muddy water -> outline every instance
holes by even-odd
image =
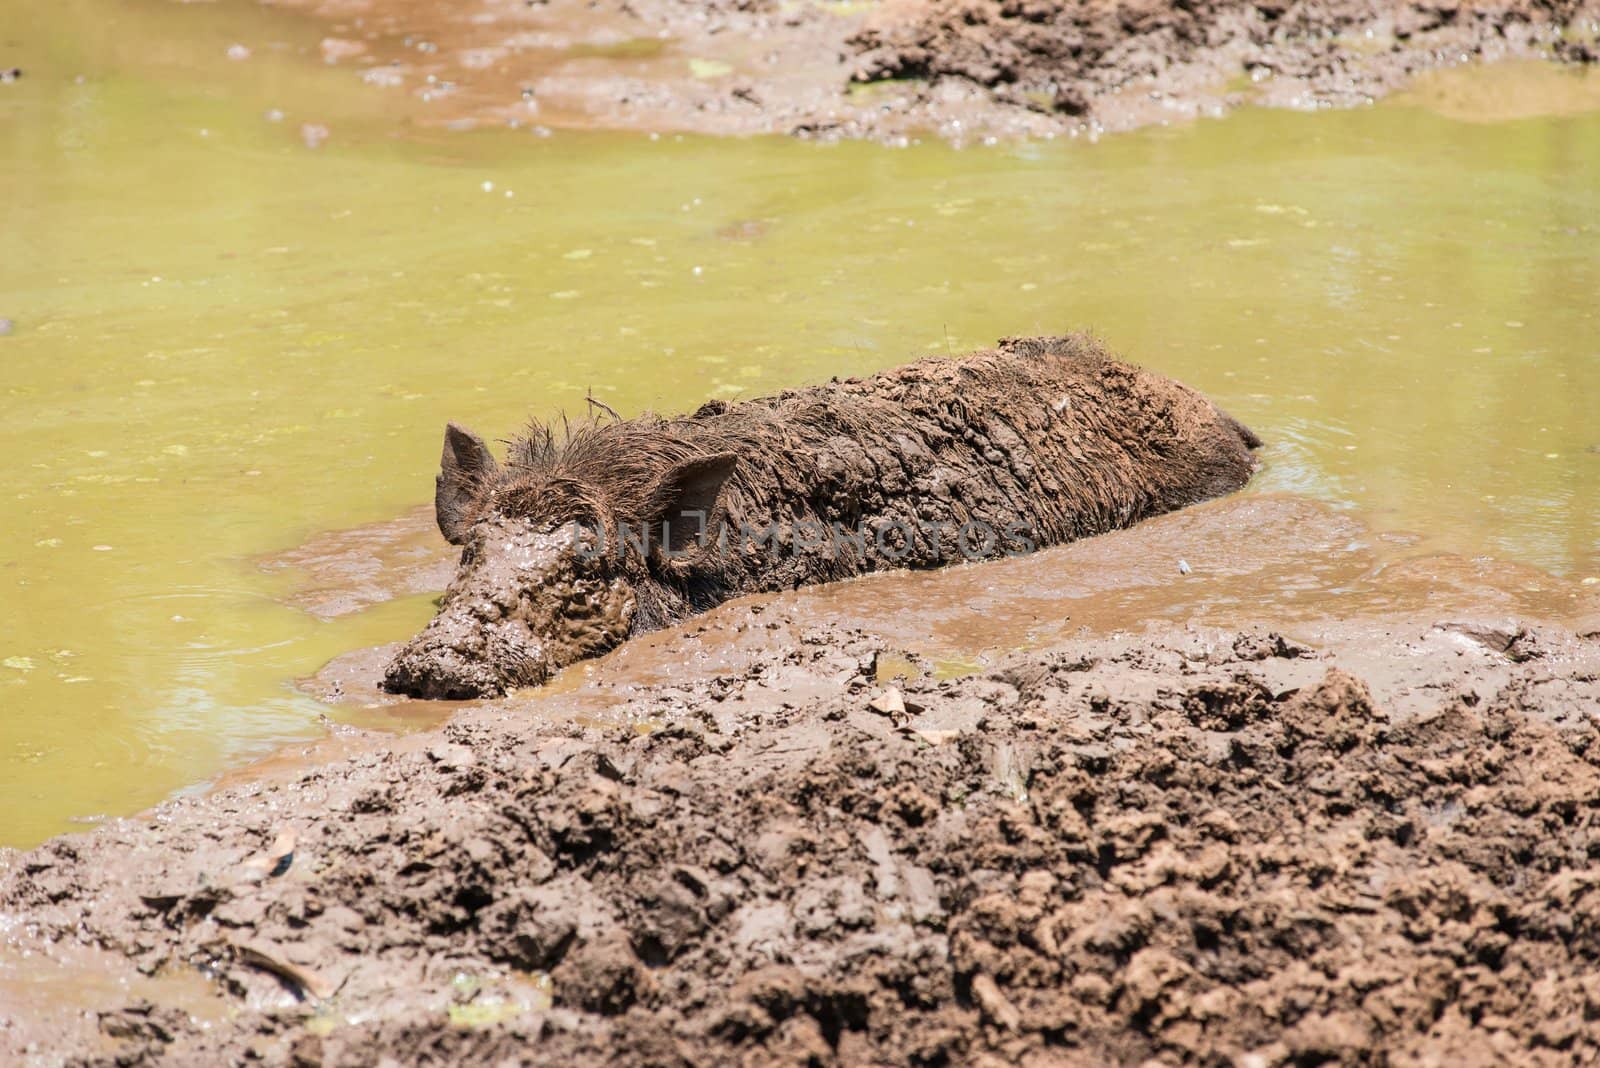
[[[1212,393],[1271,441],[1259,486],[1354,506],[1380,528],[1421,532],[1420,549],[1490,553],[1579,578],[1600,570],[1600,114],[1569,103],[1594,93],[1594,76],[1520,74],[1516,118],[1469,124],[1437,113],[1506,73],[1486,71],[1390,106],[1315,116],[1270,112],[1104,140],[965,150],[689,140],[518,129],[453,133],[426,126],[425,103],[375,92],[353,69],[321,62],[318,28],[246,3],[0,2],[0,67],[22,66],[24,79],[0,88],[0,314],[16,324],[0,342],[0,430],[10,504],[0,522],[0,843],[27,844],[99,814],[130,811],[287,739],[320,734],[319,715],[348,719],[290,684],[341,652],[402,637],[432,611],[426,594],[359,611],[310,611],[294,568],[261,564],[323,531],[390,519],[426,498],[446,417],[505,435],[529,416],[579,409],[588,388],[619,410],[674,409],[985,344],[1002,334],[1094,326],[1123,352]]]

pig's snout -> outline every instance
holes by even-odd
[[[477,521],[466,533],[459,571],[442,598],[439,614],[391,660],[385,674],[385,690],[430,699],[465,699],[500,695],[513,688],[544,684],[554,671],[572,662],[604,652],[626,636],[637,604],[629,583],[605,573],[601,560],[575,551],[581,531],[574,522],[553,532],[539,530],[523,520],[490,515]]]
[[[482,664],[473,663],[458,652],[445,645],[429,646],[414,642],[407,645],[390,663],[384,677],[384,690],[423,699],[461,700],[497,695],[504,688]]]
[[[387,667],[383,685],[387,691],[425,699],[461,700],[497,696],[514,687],[542,683],[548,674],[530,643],[496,628],[487,632],[477,628],[458,636],[438,620],[399,651]]]

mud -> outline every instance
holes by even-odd
[[[458,551],[440,543],[432,508],[422,508],[394,520],[353,530],[321,533],[291,551],[275,554],[257,561],[263,571],[301,576],[294,589],[284,600],[320,619],[334,619],[404,596],[436,592],[445,586],[453,572]]]
[[[1042,0],[891,0],[857,3],[755,0],[554,0],[528,5],[479,0],[449,5],[423,0],[277,0],[275,5],[303,10],[326,26],[321,59],[351,67],[378,91],[412,97],[419,123],[461,128],[479,124],[684,131],[718,134],[784,133],[824,139],[867,138],[896,143],[930,133],[956,141],[1093,132],[1214,115],[1246,102],[1300,108],[1359,105],[1402,87],[1417,71],[1469,62],[1542,57],[1577,63],[1596,61],[1600,10],[1591,0],[1429,0],[1396,5],[1350,0],[1267,3],[1220,0],[1179,5],[1132,0],[1087,4]]]
[[[742,599],[562,674],[547,690],[462,707],[448,727],[403,738],[353,737],[335,762],[276,766],[250,781],[0,859],[0,1057],[10,1063],[342,1064],[610,1060],[620,1063],[1580,1063],[1600,1055],[1600,929],[1593,923],[1600,848],[1600,600],[1593,588],[1486,562],[1420,556],[1302,499],[1227,499],[1024,559]],[[381,652],[330,666],[319,682],[360,703],[375,693]],[[341,557],[324,552],[308,582],[329,591]],[[923,605],[931,630],[895,607]]]

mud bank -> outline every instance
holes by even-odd
[[[606,1060],[621,1064],[762,1063],[1577,1063],[1600,1054],[1600,928],[1588,919],[1600,904],[1600,616],[1593,589],[1458,559],[1388,560],[1349,518],[1294,499],[1227,500],[1021,561],[867,580],[726,605],[678,629],[647,636],[542,690],[464,707],[445,729],[404,738],[344,737],[339,761],[275,766],[218,792],[0,859],[0,1050],[7,1063],[413,1063]],[[381,649],[330,666],[314,685],[364,703],[383,657]],[[1236,603],[1238,590],[1273,591],[1299,578],[1321,608]],[[1150,607],[1159,584],[1170,615],[1203,620],[1270,611],[1282,627],[1172,622]],[[370,553],[348,537],[311,553],[330,572]],[[1029,647],[955,664],[942,653],[989,642]],[[1194,592],[1174,595],[1170,554],[1188,553]],[[926,606],[921,622],[891,612],[895,603]]]
[[[301,9],[327,25],[321,58],[355,68],[377,91],[408,95],[421,105],[415,121],[461,128],[481,123],[738,134],[775,133],[897,142],[932,132],[957,142],[1116,129],[1218,114],[1245,103],[1302,108],[1360,105],[1403,86],[1417,71],[1475,61],[1544,57],[1585,64],[1599,59],[1600,8],[1590,0],[1436,0],[1399,4],[1351,0],[1268,3],[1232,0],[1176,5],[1135,0],[1090,4],[1040,0],[890,0],[858,3],[758,0],[551,0],[526,4],[487,0],[445,5],[425,0],[277,0],[275,6]]]

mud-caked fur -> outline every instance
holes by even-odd
[[[493,622],[514,613],[531,630],[571,629],[566,608],[582,616],[601,603],[624,607],[570,650],[566,639],[535,633],[539,664],[469,664],[498,654],[495,640],[460,640],[463,627],[436,623],[395,658],[387,684],[408,693],[461,696],[539,680],[564,663],[602,651],[631,633],[663,626],[735,596],[839,579],[886,567],[926,568],[972,558],[974,538],[958,543],[964,529],[994,532],[990,555],[1068,542],[1233,491],[1249,481],[1257,437],[1199,394],[1167,378],[1117,361],[1091,336],[1004,339],[997,348],[956,359],[929,358],[886,372],[737,403],[709,402],[687,418],[598,419],[556,434],[541,426],[512,444],[502,467],[477,438],[455,425],[448,430],[436,501],[441,531],[464,546],[463,563],[440,611],[475,602],[477,619]],[[554,554],[532,585],[565,589],[565,608],[534,590],[511,591],[521,606],[510,610],[507,592],[483,584],[527,582],[527,568],[495,571],[493,542],[559,530],[588,540],[584,554],[524,547],[523,555]],[[451,685],[429,681],[442,636],[448,638]],[[567,590],[568,571],[589,576]],[[820,529],[856,537],[816,537]]]

